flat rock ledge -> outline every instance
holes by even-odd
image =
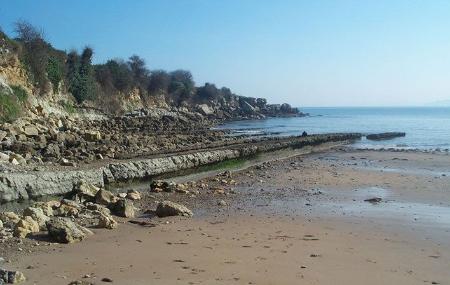
[[[147,179],[155,176],[219,162],[227,160],[249,156],[259,153],[272,151],[287,148],[300,148],[306,146],[311,146],[329,142],[335,142],[360,139],[362,134],[356,133],[347,133],[343,134],[328,134],[303,137],[275,138],[244,145],[232,146],[221,149],[200,151],[192,153],[169,155],[161,157],[110,163],[100,167],[82,170],[38,171],[22,173],[0,173],[0,203],[39,198],[48,195],[61,195],[71,192],[77,184],[81,181],[101,187],[107,184],[137,180]]]

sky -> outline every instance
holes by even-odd
[[[288,102],[295,106],[405,106],[426,104],[431,102],[450,100],[450,1],[442,0],[403,1],[399,0],[313,0],[152,0],[111,0],[105,1],[79,0],[75,1],[57,0],[0,0],[0,27],[10,35],[14,34],[14,21],[25,20],[44,30],[46,38],[54,47],[67,50],[80,49],[87,45],[95,49],[94,62],[100,63],[112,58],[126,58],[136,53],[145,59],[150,69],[187,69],[191,71],[197,84],[214,83],[219,87],[227,86],[239,95],[267,98],[270,103]]]

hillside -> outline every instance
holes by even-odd
[[[149,70],[143,59],[133,54],[128,60],[112,59],[102,64],[91,64],[94,52],[89,46],[80,52],[72,50],[68,52],[56,49],[44,39],[41,32],[26,22],[18,22],[16,27],[17,37],[12,39],[0,31],[0,80],[2,87],[3,98],[6,93],[14,94],[9,87],[13,87],[30,96],[21,100],[13,109],[19,109],[25,112],[13,111],[2,116],[3,121],[10,121],[17,117],[31,113],[36,113],[34,109],[38,106],[46,112],[60,114],[72,113],[76,110],[93,110],[104,115],[121,115],[138,110],[157,108],[180,109],[198,113],[205,117],[222,120],[232,119],[263,118],[267,116],[287,116],[300,114],[297,109],[286,104],[269,105],[264,98],[253,98],[236,95],[227,87],[218,88],[213,84],[207,83],[203,86],[196,86],[192,74],[185,70],[177,70],[170,72],[162,70]],[[7,112],[12,100],[1,100],[3,113]]]
[[[143,59],[135,55],[126,60],[109,60],[103,64],[92,64],[93,50],[87,46],[81,53],[74,51],[68,52],[56,49],[46,41],[38,30],[26,23],[17,23],[17,37],[12,39],[0,31],[0,161],[9,162],[8,166],[59,165],[73,167],[81,163],[88,163],[105,159],[119,159],[171,152],[218,147],[232,143],[236,138],[224,135],[224,131],[210,130],[211,126],[226,120],[247,119],[259,119],[272,116],[298,116],[303,114],[288,104],[271,105],[261,98],[253,98],[235,95],[229,88],[220,88],[208,83],[203,86],[196,86],[190,71],[176,70],[171,72],[147,69]]]

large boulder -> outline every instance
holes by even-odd
[[[177,216],[184,216],[189,217],[193,216],[193,212],[183,205],[179,204],[169,201],[164,201],[159,203],[156,210],[156,214],[158,217]]]
[[[32,233],[36,233],[40,231],[40,228],[38,223],[29,216],[27,216],[22,219],[20,219],[14,228],[14,236],[16,237],[25,238],[28,234]]]
[[[56,203],[54,202],[59,203],[58,201],[51,201],[47,202],[37,202],[33,203],[32,207],[36,208],[40,208],[46,216],[50,217],[54,215],[53,211],[53,207],[55,204]],[[55,208],[57,208],[56,206]],[[59,205],[58,206],[59,208]]]
[[[83,227],[78,225],[68,218],[55,217],[51,219],[46,223],[49,236],[55,241],[61,243],[72,243],[80,241],[84,239],[88,235],[93,233],[87,229]]]
[[[39,224],[39,228],[43,231],[46,230],[46,222],[50,220],[50,218],[44,214],[43,210],[41,208],[29,207],[23,211],[23,216],[26,217],[28,216],[32,218]]]
[[[123,217],[130,218],[134,217],[135,213],[135,209],[133,204],[134,203],[128,200],[122,199],[120,200],[118,200],[113,206],[113,213],[118,216]]]

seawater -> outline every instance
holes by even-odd
[[[325,107],[317,107],[313,108],[299,108],[302,112],[311,114],[307,117],[275,118],[260,120],[233,121],[218,127],[232,130],[236,134],[249,134],[265,136],[279,136],[300,135],[304,130],[309,134],[315,134],[339,132],[357,132],[365,134],[384,132],[407,132],[405,137],[382,141],[371,141],[364,138],[353,145],[358,148],[369,148],[373,149],[388,148],[429,150],[443,150],[450,149],[450,107]]]

